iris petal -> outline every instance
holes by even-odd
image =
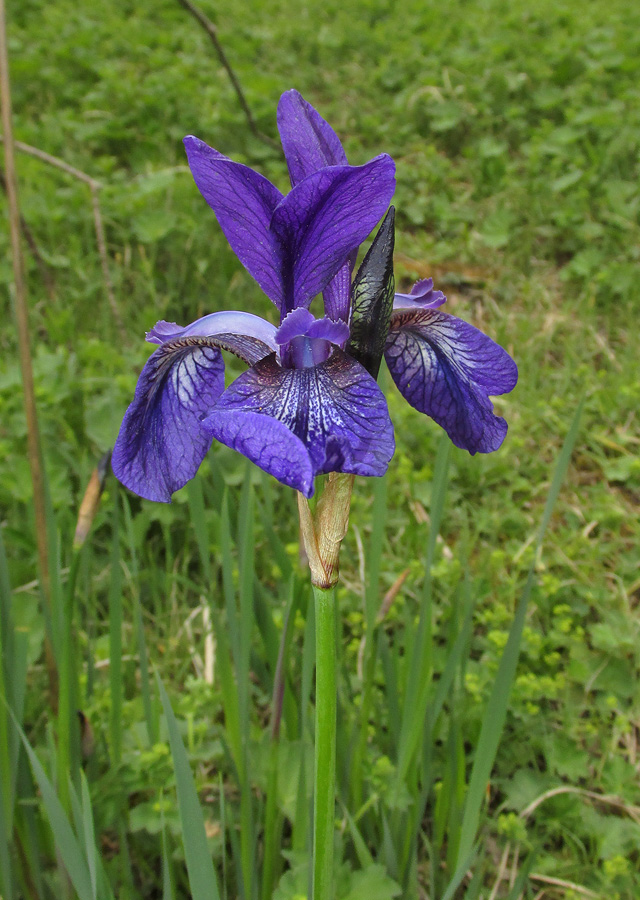
[[[433,418],[448,434],[454,444],[471,452],[490,452],[499,448],[507,434],[507,422],[495,415],[489,396],[507,393],[516,385],[518,374],[516,364],[505,350],[474,327],[453,316],[434,310],[411,310],[393,313],[385,350],[385,358],[394,381],[405,399],[415,408]]]
[[[194,136],[186,136],[184,143],[190,168],[197,186],[205,200],[213,210],[230,245],[243,265],[278,308],[282,308],[284,297],[282,270],[284,252],[278,237],[269,227],[273,212],[283,195],[265,178],[250,168],[232,161]]]
[[[275,355],[267,357],[243,374],[227,389],[202,425],[211,436],[242,453],[281,482],[297,489],[309,497],[314,493],[313,476],[332,471],[366,475],[383,475],[394,452],[393,430],[384,396],[373,378],[358,363],[336,349],[330,358],[318,366],[304,369],[285,369],[278,365]]]
[[[394,300],[394,309],[406,309],[425,308],[434,309],[440,307],[446,302],[446,298],[443,292],[434,290],[432,278],[418,280],[413,286],[409,294],[396,292]]]
[[[201,420],[224,390],[224,364],[219,349],[207,344],[205,339],[193,339],[170,341],[158,348],[145,364],[137,384],[134,399],[125,414],[112,456],[112,468],[117,478],[132,491],[149,500],[170,502],[172,494],[194,477],[211,444],[211,437],[202,429]]]
[[[324,289],[345,262],[350,254],[369,234],[387,209],[395,188],[395,165],[390,156],[384,154],[359,167],[343,166],[325,168],[309,176],[295,186],[276,208],[271,221],[271,228],[288,250],[291,267],[286,292],[286,310],[308,305],[313,297]]]
[[[282,95],[278,106],[277,121],[292,186],[322,168],[329,166],[342,166],[348,164],[346,154],[338,137],[332,128],[306,100],[295,90],[289,90]],[[356,263],[357,249],[324,290],[325,311],[330,318],[348,321],[349,311],[351,272]]]
[[[327,316],[335,320],[340,319],[346,322],[349,318],[351,279],[351,275],[357,256],[357,251],[350,255],[348,262],[343,265],[335,276],[324,289],[323,294],[324,308]]]
[[[307,101],[295,90],[289,90],[282,95],[278,105],[277,122],[283,148],[289,170],[292,187],[306,177],[324,167],[346,165],[347,161],[346,155],[339,139],[331,127]]]
[[[236,311],[223,311],[204,316],[185,327],[163,321],[158,322],[146,335],[147,341],[161,344],[183,338],[211,338],[211,344],[233,353],[251,366],[277,348],[275,326],[258,316],[248,313]]]

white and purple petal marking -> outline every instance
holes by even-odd
[[[201,421],[224,390],[224,365],[219,348],[228,349],[251,365],[268,355],[277,347],[274,326],[256,316],[240,312],[221,312],[206,316],[183,328],[175,323],[158,322],[147,335],[147,340],[161,345],[146,362],[138,381],[134,398],[126,413],[113,451],[112,466],[117,478],[131,490],[147,499],[169,503],[173,493],[194,477],[211,444],[211,439],[201,426]]]
[[[190,345],[187,340],[175,346],[170,341],[158,348],[145,364],[137,384],[134,399],[126,411],[112,455],[112,466],[115,476],[130,490],[147,499],[162,502],[170,502],[172,494],[194,477],[211,444],[211,437],[201,428],[201,420],[224,390],[224,364],[219,349],[206,345]]]
[[[507,422],[495,415],[489,396],[505,394],[515,387],[518,375],[516,364],[505,350],[473,326],[453,316],[431,309],[394,311],[385,350],[385,358],[394,381],[405,399],[415,408],[433,418],[447,433],[454,444],[474,454],[478,452],[488,453],[498,449],[507,434]]]
[[[184,327],[164,321],[159,321],[146,335],[146,340],[152,343],[163,344],[183,338],[213,338],[216,345],[233,353],[238,356],[250,365],[277,349],[276,334],[276,327],[260,317],[252,314],[238,311],[223,311],[206,315]]]
[[[303,368],[282,368],[273,353],[242,375],[227,389],[203,424],[209,435],[246,456],[281,482],[300,491],[308,497],[313,496],[315,475],[334,471],[370,476],[383,476],[395,449],[393,431],[384,395],[375,381],[361,365],[336,349],[328,359],[319,365]]]

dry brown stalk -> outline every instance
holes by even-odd
[[[20,215],[20,225],[23,236],[33,255],[50,300],[55,300],[55,284],[50,270],[42,257],[34,237],[27,223],[22,215]],[[6,181],[3,172],[0,172],[0,186],[6,195],[7,190]]]
[[[12,114],[4,0],[0,0],[0,99],[2,110],[5,156],[5,168],[15,294],[15,308],[27,430],[27,447],[32,483],[37,546],[42,592],[49,614],[49,621],[53,620],[47,532],[43,465],[41,453],[31,354],[26,284],[20,236],[21,230],[12,123]],[[45,655],[48,674],[51,705],[56,713],[58,706],[58,680],[54,652],[48,637],[45,642]]]
[[[603,900],[603,895],[595,892],[579,884],[566,880],[536,873],[531,873],[529,877],[531,880],[573,891],[587,898],[592,898],[592,900]]]

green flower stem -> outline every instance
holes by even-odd
[[[315,759],[314,828],[313,857],[313,900],[333,900],[333,859],[335,804],[336,728],[337,691],[336,686],[336,587],[324,589],[314,585],[316,636],[316,704]]]

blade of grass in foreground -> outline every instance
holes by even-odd
[[[157,677],[158,688],[167,724],[176,780],[177,793],[186,863],[192,900],[219,900],[220,896],[215,872],[207,841],[202,811],[199,802],[194,780],[189,764],[186,752],[170,702],[161,680]]]
[[[524,590],[517,606],[515,616],[500,663],[495,682],[484,716],[465,804],[456,863],[457,870],[442,899],[447,900],[452,897],[466,870],[466,861],[471,854],[479,824],[480,812],[506,718],[508,702],[516,670],[528,602],[534,584],[536,560],[568,467],[577,436],[584,402],[584,396],[576,411],[572,423],[557,461],[534,549],[533,559]]]
[[[157,704],[152,696],[149,676],[148,659],[139,589],[139,575],[136,546],[133,530],[133,522],[128,498],[123,494],[123,507],[129,554],[129,563],[131,570],[131,576],[129,587],[134,599],[135,628],[140,662],[139,667],[143,705],[148,738],[150,745],[154,744],[159,740],[158,725]]]
[[[422,593],[420,615],[417,631],[412,628],[407,629],[407,645],[408,673],[403,708],[402,724],[398,742],[397,785],[407,776],[412,756],[416,751],[418,739],[423,730],[432,675],[432,581],[431,572],[434,562],[436,545],[443,514],[448,482],[448,466],[451,446],[447,436],[443,435],[436,454],[430,510],[430,521],[425,563],[425,579]]]
[[[387,478],[375,479],[373,490],[374,496],[372,512],[372,530],[366,558],[367,578],[365,589],[365,613],[366,637],[364,663],[364,673],[360,714],[356,721],[357,732],[352,761],[350,766],[352,803],[355,810],[360,809],[363,801],[364,762],[369,731],[369,723],[374,691],[374,680],[377,657],[377,645],[375,633],[376,615],[380,606],[379,578],[387,515]]]
[[[233,629],[224,627],[214,598],[209,594],[208,600],[217,644],[217,652],[216,656],[218,677],[221,688],[227,738],[235,765],[239,768],[241,757],[241,743],[237,686],[233,670],[233,662],[229,634]],[[191,517],[201,561],[205,582],[209,585],[214,584],[209,548],[210,538],[204,503],[201,479],[195,478],[187,486]],[[228,521],[225,498],[222,505],[221,524],[221,533],[228,532]],[[227,574],[222,576],[232,580],[230,546],[224,564],[228,570]],[[233,606],[233,586],[231,581],[229,605]],[[232,610],[234,616],[233,621],[235,627],[235,611]]]
[[[251,900],[253,894],[255,869],[254,850],[255,846],[253,800],[249,775],[250,695],[250,663],[251,641],[254,618],[254,594],[253,493],[251,483],[252,465],[247,460],[238,513],[238,550],[239,582],[238,586],[240,655],[236,660],[236,672],[242,745],[240,815],[241,825],[240,840],[242,863],[243,900]]]
[[[119,514],[118,496],[116,492],[113,510],[112,527],[111,578],[109,593],[109,642],[110,664],[109,669],[111,706],[110,717],[111,756],[114,767],[120,764],[122,745],[122,605],[120,555]]]
[[[17,720],[13,717],[15,726],[19,733],[30,762],[34,777],[38,785],[57,848],[74,888],[81,900],[95,900],[92,882],[87,862],[62,805],[42,766]]]

